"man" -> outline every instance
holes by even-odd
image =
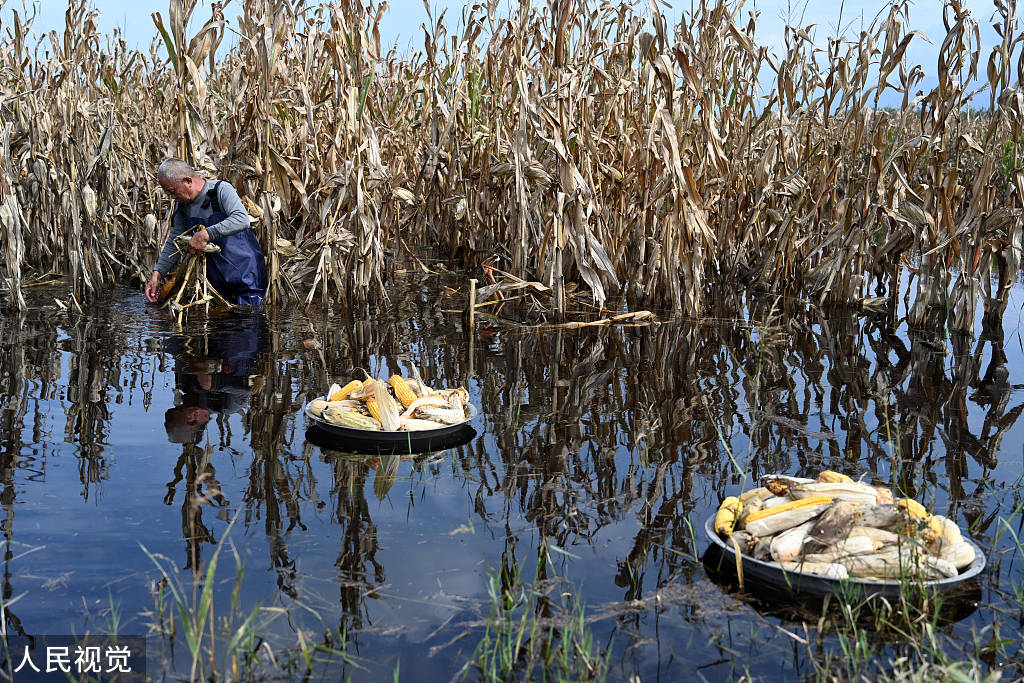
[[[211,285],[230,303],[259,307],[264,298],[267,282],[264,256],[250,224],[250,219],[235,189],[226,181],[210,181],[203,178],[187,163],[180,159],[168,158],[160,164],[157,175],[159,184],[177,204],[170,233],[144,291],[149,302],[156,302],[160,294],[161,281],[177,264],[181,253],[175,239],[180,235],[192,234],[187,247],[193,253],[201,251],[211,242],[220,248],[220,252],[207,254],[207,277]]]

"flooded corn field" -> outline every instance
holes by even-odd
[[[644,680],[898,677],[939,668],[944,674],[1024,676],[1021,537],[1024,500],[1024,351],[1020,329],[1021,289],[1015,288],[1002,322],[981,319],[971,335],[890,328],[885,317],[786,311],[780,302],[752,300],[741,315],[614,326],[520,326],[498,317],[480,316],[472,336],[452,288],[408,276],[394,285],[392,300],[362,312],[308,315],[299,307],[194,316],[181,327],[132,289],[118,289],[80,314],[57,305],[63,285],[28,289],[29,310],[0,318],[0,429],[4,615],[7,633],[21,635],[107,633],[148,636],[148,673],[152,678],[384,680]],[[977,581],[950,597],[925,596],[873,606],[840,599],[807,602],[737,584],[726,568],[708,561],[704,523],[722,501],[766,472],[812,476],[824,468],[883,483],[956,520],[982,547],[989,564]],[[302,407],[334,381],[410,373],[414,366],[434,386],[465,386],[479,413],[466,440],[439,451],[402,456],[352,453],[311,430]]]

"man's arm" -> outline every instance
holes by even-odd
[[[173,215],[170,233],[166,241],[156,264],[153,270],[159,272],[161,276],[166,276],[177,264],[181,254],[181,250],[175,241],[176,237],[182,234],[184,227],[179,212],[176,210]]]
[[[224,220],[212,226],[206,226],[210,241],[215,242],[219,239],[239,232],[250,227],[250,218],[235,189],[227,181],[221,181],[218,187],[218,199],[221,209],[227,216]]]
[[[175,267],[180,257],[180,250],[175,242],[175,238],[183,232],[183,224],[177,211],[172,215],[172,227],[169,235],[144,290],[147,298],[150,302],[156,302],[159,297],[161,279]]]

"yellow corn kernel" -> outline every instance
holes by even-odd
[[[372,398],[366,400],[366,406],[371,416],[379,422],[381,421],[381,417],[379,407],[376,400]]]
[[[338,401],[343,400],[349,396],[354,391],[362,386],[362,382],[358,380],[353,380],[337,391],[328,398],[329,401]]]
[[[756,511],[747,516],[745,522],[747,524],[780,513],[799,508],[816,506],[825,504],[829,504],[833,501],[833,497],[829,496],[812,496]]]
[[[923,505],[915,500],[907,498],[905,498],[898,501],[897,505],[905,508],[912,519],[928,520],[931,516]]]
[[[715,519],[714,526],[715,530],[719,535],[727,537],[732,533],[734,526],[742,508],[742,505],[737,497],[730,496],[724,499],[720,506]]]
[[[389,380],[397,398],[402,404],[406,408],[414,402],[417,397],[415,393],[411,388],[405,379],[398,375],[392,375]]]

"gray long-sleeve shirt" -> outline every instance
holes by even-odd
[[[215,181],[205,180],[204,185],[193,201],[179,204],[180,211],[175,211],[169,236],[154,267],[162,276],[166,276],[176,265],[183,250],[174,239],[185,231],[182,214],[188,217],[200,219],[208,218],[213,212],[212,207],[202,208],[208,192],[212,191]],[[217,196],[221,210],[227,217],[222,221],[213,225],[206,225],[206,229],[210,236],[210,241],[215,244],[222,238],[250,228],[250,218],[235,189],[227,181],[221,181],[217,187]]]

